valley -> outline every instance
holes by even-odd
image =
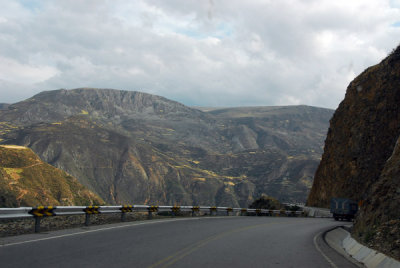
[[[15,144],[29,147],[45,161],[77,178],[81,183],[100,196],[109,204],[124,204],[128,203],[185,205],[202,204],[245,207],[262,194],[275,197],[284,202],[304,202],[313,180],[313,176],[322,154],[322,147],[332,110],[306,106],[246,107],[215,109],[206,112],[157,96],[139,92],[105,89],[82,88],[71,90],[59,90],[43,92],[24,101],[10,105],[5,109],[0,110],[0,142],[4,144]]]

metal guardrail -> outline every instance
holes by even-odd
[[[217,215],[218,212],[225,212],[227,216],[229,216],[234,213],[240,213],[241,216],[252,215],[263,216],[261,215],[272,216],[279,216],[283,215],[288,216],[295,216],[304,215],[303,211],[272,210],[264,209],[237,208],[208,206],[161,206],[139,205],[122,205],[118,206],[45,206],[31,207],[9,208],[0,208],[0,220],[4,219],[33,218],[35,219],[35,232],[40,232],[40,220],[45,217],[77,215],[85,215],[85,224],[86,226],[90,225],[90,221],[91,215],[98,214],[117,213],[121,213],[121,221],[125,221],[126,217],[126,213],[141,212],[148,212],[148,219],[152,219],[153,213],[165,212],[169,212],[172,216],[176,216],[180,212],[191,212],[191,216],[195,216],[202,211],[207,212],[212,216]]]
[[[331,210],[326,208],[310,207],[305,206],[301,208],[308,214],[308,216],[312,217],[321,218],[329,218],[333,217],[331,212],[329,211]]]

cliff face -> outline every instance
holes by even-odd
[[[63,171],[59,170],[48,164],[41,161],[29,148],[18,146],[0,146],[0,207],[38,206],[39,205],[83,205],[102,204],[103,200],[80,184],[77,180]]]
[[[357,200],[365,200],[369,198],[372,185],[377,182],[388,158],[392,155],[393,149],[400,132],[400,50],[398,47],[393,53],[379,64],[367,69],[350,83],[345,98],[339,106],[330,122],[330,126],[326,140],[322,159],[315,175],[313,186],[308,199],[308,205],[314,206],[327,207],[331,197],[348,197]]]
[[[362,242],[399,260],[400,260],[400,139],[399,137],[393,153],[386,163],[379,179],[373,186],[370,197],[361,210],[354,225],[354,235]]]
[[[308,205],[313,206],[327,207],[331,197],[345,197],[364,201],[357,218],[353,230],[353,236],[361,242],[366,244],[397,259],[400,259],[400,99],[400,46],[379,64],[371,67],[366,70],[350,83],[344,100],[340,105],[331,120],[323,156],[316,173],[312,189],[307,201]]]

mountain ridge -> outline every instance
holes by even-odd
[[[192,204],[207,203],[213,205],[245,206],[263,193],[289,200],[304,200],[312,180],[312,174],[320,158],[324,136],[332,111],[327,109],[295,107],[270,114],[257,107],[246,117],[217,116],[197,110],[159,96],[143,93],[104,89],[76,89],[50,91],[38,94],[28,100],[11,105],[7,110],[0,110],[0,142],[18,144],[30,147],[45,161],[75,176],[86,186],[111,204],[122,203]]]
[[[6,110],[8,108],[10,104],[6,103],[0,103],[0,110]]]
[[[31,120],[32,123],[43,122],[50,122],[65,119],[73,115],[85,114],[105,117],[133,115],[137,113],[149,115],[158,116],[179,111],[189,111],[197,114],[197,110],[191,108],[179,103],[160,96],[150,94],[136,91],[126,91],[110,89],[78,88],[79,89],[68,90],[62,89],[50,91],[44,91],[26,100],[8,106],[8,110],[23,109],[22,113],[17,113],[19,120],[14,119],[17,123],[21,120]],[[16,112],[9,112],[10,116]],[[51,115],[47,112],[51,110]]]

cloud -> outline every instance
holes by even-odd
[[[23,64],[13,59],[5,58],[0,56],[0,80],[21,81],[30,81],[31,83],[35,83],[39,82],[44,81],[54,76],[58,73],[57,69],[53,67],[44,65],[40,66],[33,64]]]
[[[398,0],[313,1],[309,0],[259,1],[221,0],[206,1],[188,0],[111,1],[107,0],[73,2],[75,1],[3,1],[0,17],[0,102],[14,102],[30,97],[33,93],[60,88],[101,87],[143,91],[164,96],[191,105],[218,106],[273,105],[304,104],[335,108],[343,98],[348,83],[367,67],[380,61],[400,42],[400,27],[396,27],[400,13]]]

